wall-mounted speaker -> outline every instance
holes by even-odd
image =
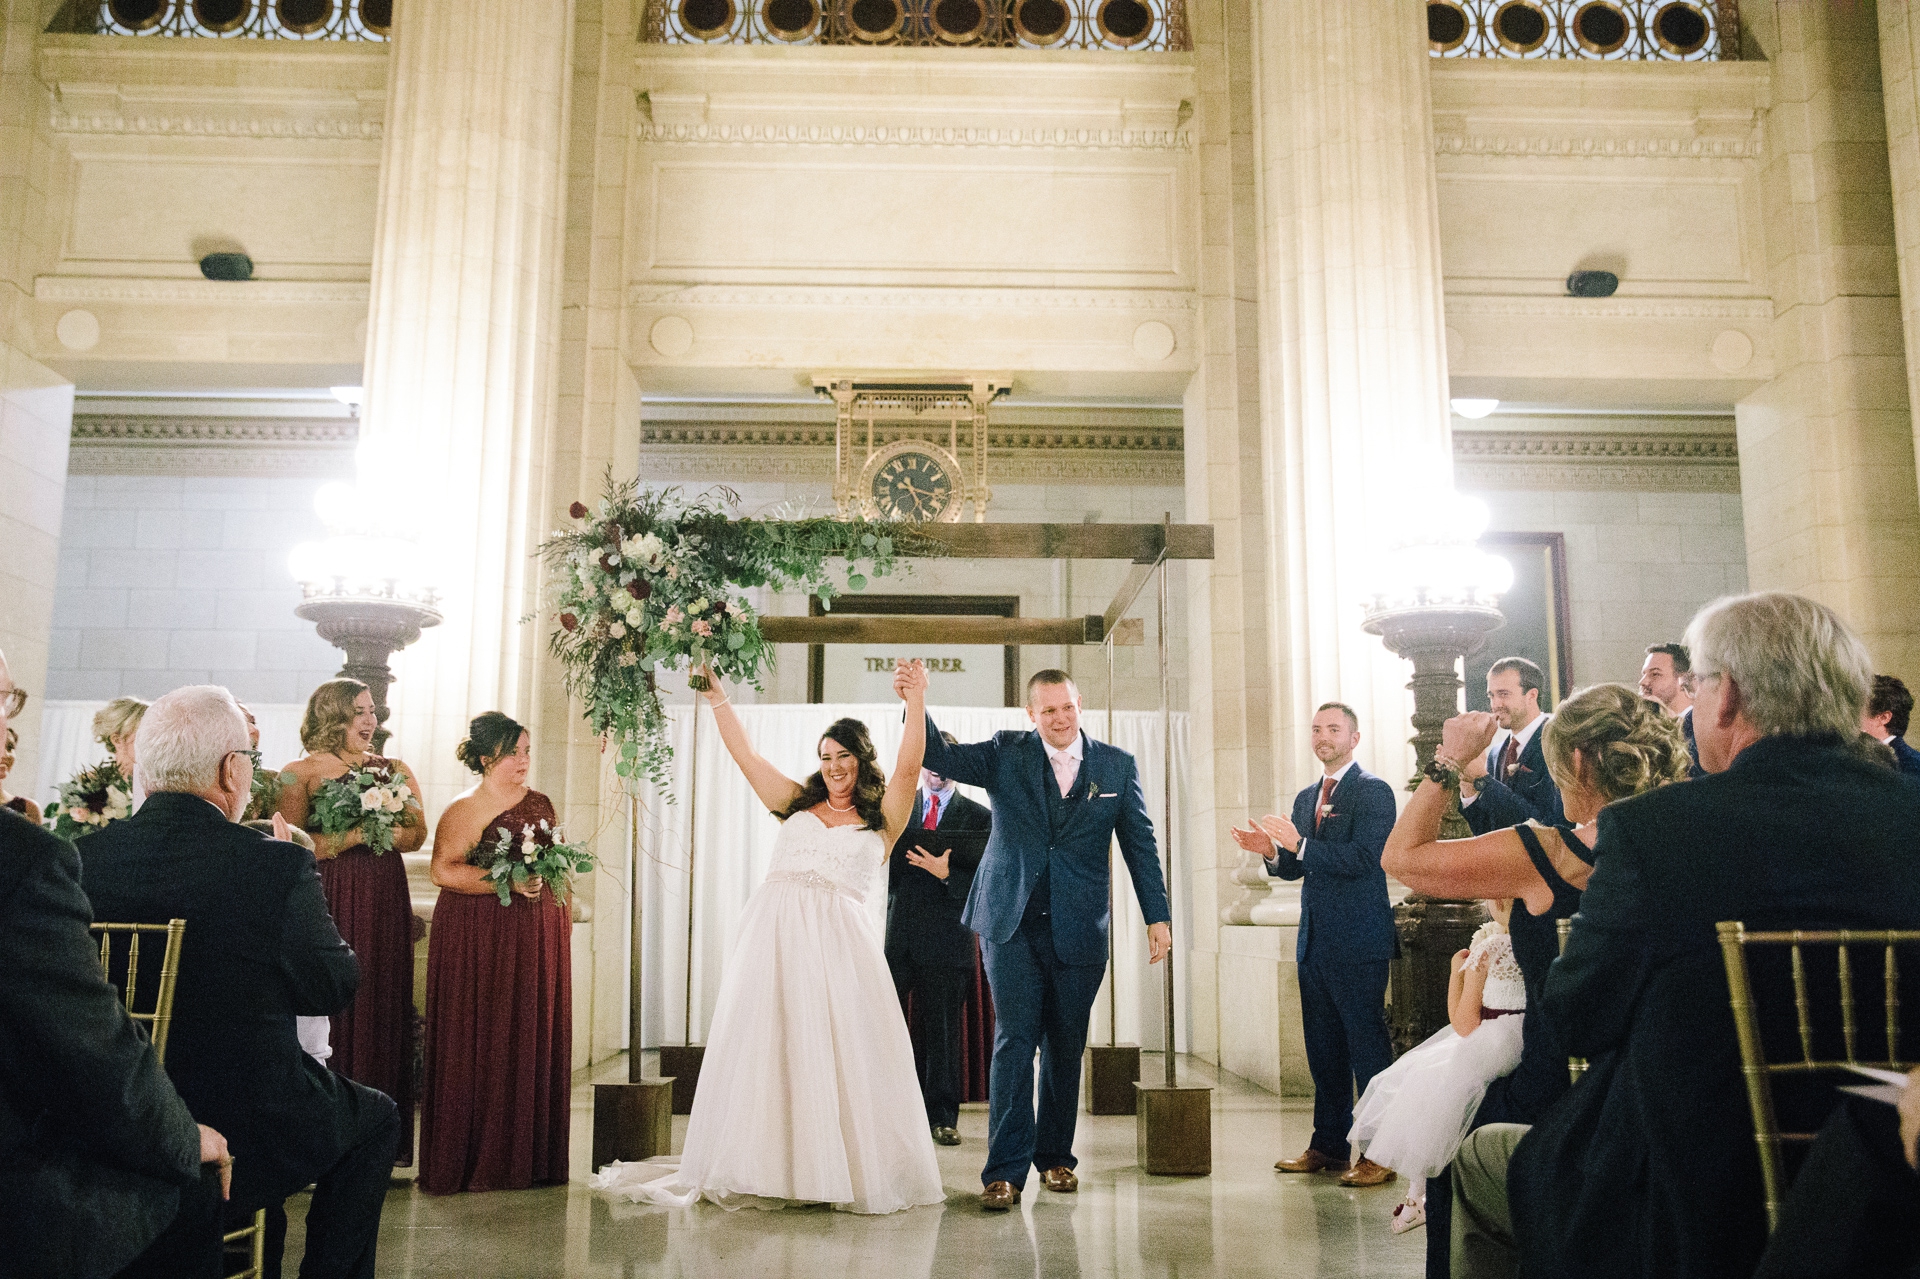
[[[1616,291],[1620,282],[1618,276],[1611,272],[1595,270],[1574,271],[1567,279],[1566,285],[1568,296],[1587,298],[1598,298],[1611,297]]]
[[[210,280],[233,281],[245,281],[251,278],[254,264],[247,254],[234,252],[218,252],[205,255],[198,264],[204,276]]]

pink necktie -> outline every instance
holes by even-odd
[[[1053,768],[1062,797],[1068,797],[1076,772],[1075,763],[1070,755],[1063,752],[1052,755]]]

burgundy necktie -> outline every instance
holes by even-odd
[[[1318,801],[1315,810],[1313,828],[1317,834],[1324,816],[1330,806],[1330,797],[1337,783],[1337,779],[1333,777],[1324,777]]]
[[[932,830],[937,829],[940,797],[936,794],[929,793],[926,813],[923,823],[923,829]]]
[[[1501,757],[1500,780],[1504,782],[1509,779],[1517,767],[1519,751],[1517,735],[1510,735],[1503,749]]]

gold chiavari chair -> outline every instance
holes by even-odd
[[[91,923],[89,931],[98,936],[102,974],[120,989],[123,1006],[131,1019],[146,1026],[158,1062],[164,1065],[186,920],[176,918],[163,925],[104,922]],[[223,1246],[246,1245],[250,1265],[230,1275],[227,1279],[260,1279],[264,1272],[265,1211],[256,1211],[250,1226],[223,1234]],[[165,936],[150,1007],[141,998],[142,937]],[[125,938],[125,947],[114,945],[118,938]]]
[[[1850,1064],[1906,1071],[1916,1063],[1901,1059],[1899,947],[1920,945],[1920,931],[1877,930],[1749,931],[1737,920],[1717,923],[1749,1104],[1757,1142],[1770,1232],[1777,1225],[1780,1206],[1788,1188],[1783,1148],[1784,1142],[1811,1143],[1816,1134],[1780,1131],[1773,1085],[1776,1078],[1844,1072]],[[1786,947],[1788,954],[1800,1060],[1768,1061],[1748,961],[1748,948]],[[1857,1009],[1854,960],[1849,947],[1871,947],[1883,953],[1880,981],[1885,1054],[1861,1057],[1862,1030]],[[1816,1027],[1805,952],[1807,948],[1832,948],[1835,952],[1842,1058],[1821,1055],[1832,1047],[1830,1026]]]
[[[1557,935],[1560,954],[1564,954],[1571,934],[1572,918],[1562,918],[1557,921]],[[1569,1056],[1568,1063],[1570,1081],[1576,1083],[1588,1068],[1588,1062],[1586,1058]]]

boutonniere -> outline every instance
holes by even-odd
[[[1090,802],[1099,796],[1098,785],[1096,781],[1089,781],[1084,795],[1084,801]]]

